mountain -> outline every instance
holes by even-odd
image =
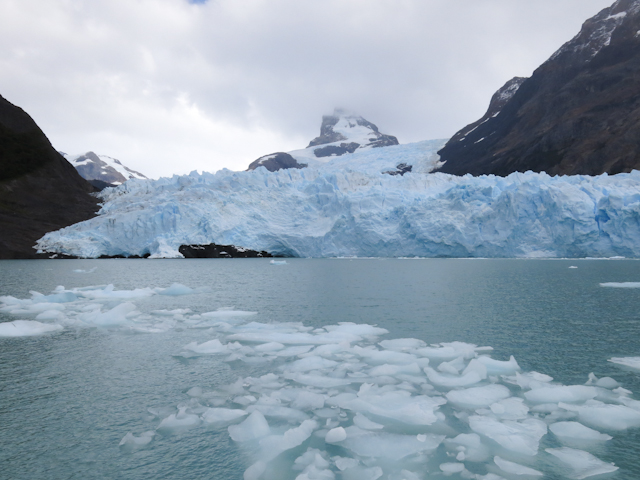
[[[517,171],[546,172],[553,175],[579,174],[594,175],[605,173],[614,174],[640,168],[640,49],[640,0],[619,0],[584,23],[579,34],[564,45],[527,79],[513,79],[495,95],[484,117],[456,133],[439,153],[444,164],[438,171],[458,175],[469,173],[473,175],[492,174],[504,176]]]
[[[97,188],[101,189],[107,186],[119,185],[127,180],[132,178],[147,179],[144,175],[123,165],[119,160],[103,155],[98,155],[91,151],[78,155],[70,155],[60,152],[77,170],[82,177],[94,184]]]
[[[323,115],[320,135],[311,141],[306,149],[286,153],[279,152],[261,157],[250,164],[247,170],[254,170],[260,166],[264,166],[269,171],[291,168],[304,168],[310,165],[322,163],[331,158],[353,153],[357,150],[376,148],[398,145],[397,137],[380,133],[378,127],[364,118],[341,109],[335,109],[333,115]]]
[[[97,199],[90,194],[96,190],[51,146],[46,136],[27,113],[0,96],[0,258],[33,258],[37,255],[32,245],[46,233],[93,217],[98,209]]]

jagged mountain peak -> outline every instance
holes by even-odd
[[[332,115],[323,115],[322,120],[320,136],[313,139],[309,144],[307,148],[323,145],[334,144],[340,142],[349,142],[349,147],[345,148],[350,153],[357,148],[366,147],[378,147],[394,145],[398,144],[397,138],[393,136],[380,133],[378,127],[361,116],[340,108],[336,108]],[[357,143],[357,146],[352,146],[353,143]],[[324,155],[316,155],[320,157]]]
[[[574,174],[597,175],[604,173],[615,174],[640,168],[640,94],[640,0],[619,0],[584,23],[579,34],[566,43],[522,83],[496,114],[488,115],[461,130],[438,152],[444,164],[439,171],[460,175],[468,173],[475,175],[492,174],[504,176],[517,171],[544,171],[553,175]]]
[[[108,156],[95,154],[92,150],[85,153],[76,155],[70,155],[60,152],[78,171],[82,177],[90,181],[96,181],[109,185],[118,185],[132,178],[147,179],[146,176],[124,165],[118,160]]]
[[[395,136],[380,133],[378,127],[361,116],[343,109],[336,108],[332,115],[324,115],[322,119],[320,136],[314,138],[304,150],[297,150],[289,153],[278,152],[263,156],[254,161],[249,165],[248,170],[254,170],[262,165],[270,171],[291,168],[304,168],[311,162],[316,162],[320,159],[326,159],[352,153],[360,149],[374,148],[398,145],[399,143]]]

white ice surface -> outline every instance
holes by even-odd
[[[599,475],[611,473],[619,469],[614,464],[602,461],[593,455],[587,452],[566,447],[560,448],[547,448],[546,451],[557,458],[562,462],[570,467],[572,471],[569,475],[569,478],[579,480]]]
[[[614,357],[608,360],[608,361],[616,364],[621,365],[629,369],[640,372],[640,357]]]
[[[63,330],[63,326],[56,324],[47,324],[36,321],[24,320],[16,320],[16,321],[0,323],[0,337],[18,337],[33,336]]]
[[[418,168],[402,177],[380,173],[400,163],[417,163],[433,154],[436,146],[423,142],[361,151],[330,160],[314,167],[267,172],[264,168],[243,172],[195,173],[152,181],[130,180],[117,188],[102,191],[103,207],[97,217],[48,234],[38,241],[38,249],[87,257],[106,255],[143,255],[148,253],[153,257],[182,257],[177,248],[184,244],[229,244],[279,254],[302,257],[356,256],[361,257],[419,256],[490,257],[640,257],[640,214],[640,171],[619,175],[551,177],[543,173],[515,173],[505,177],[484,176],[478,177],[420,173]]]

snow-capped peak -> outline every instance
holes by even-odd
[[[321,134],[310,142],[307,148],[323,145],[340,144],[333,147],[341,147],[350,153],[359,148],[371,147],[371,148],[394,145],[398,144],[397,138],[393,136],[380,133],[377,126],[360,116],[342,109],[335,109],[333,114],[323,116],[321,128]],[[324,150],[318,149],[313,149],[317,157],[330,156],[338,152],[328,152],[335,149],[325,149],[327,154],[323,154]]]
[[[82,177],[88,180],[99,180],[108,184],[115,185],[119,185],[128,180],[133,178],[142,179],[147,179],[146,176],[125,166],[118,159],[103,155],[98,155],[90,151],[85,153],[76,155],[71,155],[60,152],[78,171]]]

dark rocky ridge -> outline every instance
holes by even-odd
[[[445,163],[438,171],[459,175],[470,173],[474,175],[488,174],[507,175],[516,171],[545,171],[550,174],[580,174],[597,175],[605,172],[613,174],[640,168],[640,26],[640,0],[620,0],[585,22],[579,34],[567,43],[533,73],[502,106],[492,105],[483,118],[461,130],[438,152]]]
[[[260,166],[264,166],[269,171],[273,172],[282,169],[296,168],[297,169],[304,168],[308,165],[299,163],[290,154],[283,152],[278,152],[276,153],[270,154],[259,158],[250,164],[247,170],[254,170]]]
[[[249,258],[272,257],[272,255],[265,251],[257,251],[243,248],[232,245],[226,245],[208,244],[206,245],[181,245],[179,248],[179,252],[186,258]]]
[[[0,96],[0,258],[38,258],[33,247],[36,241],[46,233],[93,217],[98,209],[98,200],[90,194],[96,189],[80,176],[74,167],[53,148],[45,135],[29,115]]]

